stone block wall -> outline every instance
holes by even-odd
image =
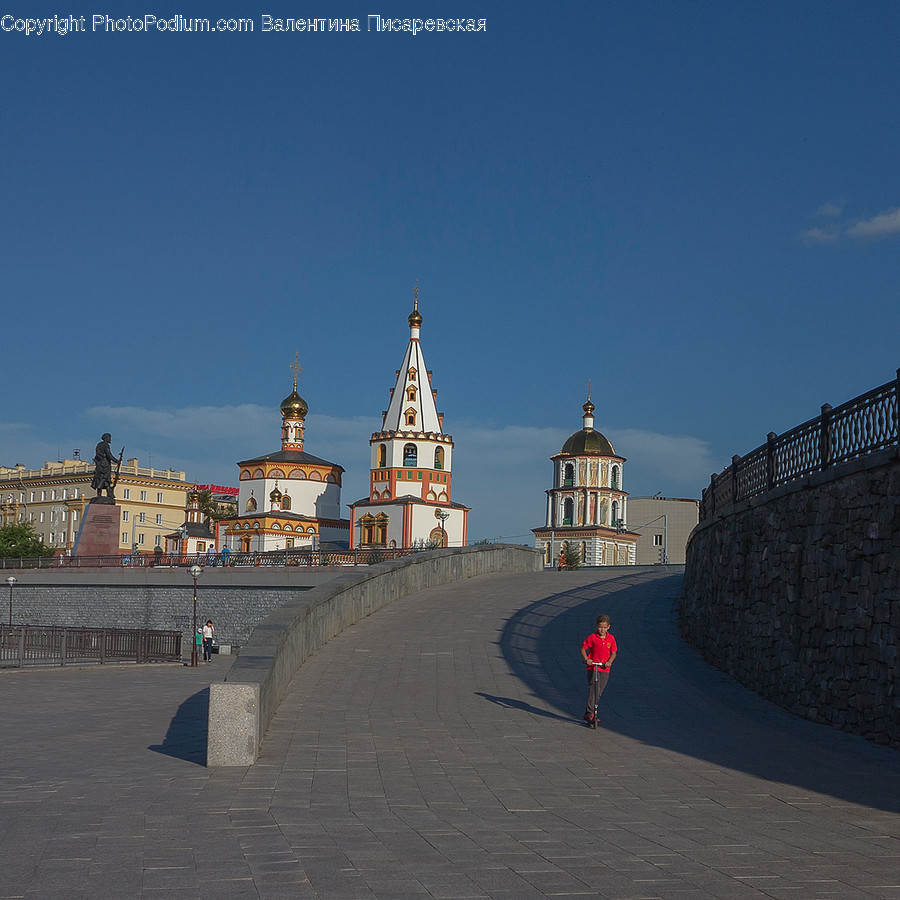
[[[58,626],[110,628],[139,628],[182,631],[185,651],[189,650],[193,618],[193,588],[139,584],[98,585],[22,584],[13,589],[13,625],[34,624]],[[255,626],[275,610],[310,588],[306,587],[225,587],[205,588],[199,585],[197,606],[198,624],[210,619],[214,622],[218,642],[241,646],[247,642]],[[0,602],[0,620],[8,621],[8,590],[0,592],[5,603]]]
[[[900,462],[895,448],[825,472],[722,511],[715,518],[698,526],[690,539],[679,614],[682,635],[712,663],[748,687],[795,713],[900,748]]]

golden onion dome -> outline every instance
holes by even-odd
[[[275,501],[280,500],[283,496],[281,491],[280,491],[276,481],[276,484],[269,496],[270,500]]]
[[[304,419],[308,411],[308,405],[304,399],[296,392],[296,385],[291,394],[283,400],[280,407],[283,418]]]
[[[421,314],[418,312],[417,303],[412,313],[409,315],[408,320],[410,327],[420,327],[423,320]]]
[[[616,456],[614,450],[608,439],[601,433],[592,428],[584,428],[570,436],[565,442],[560,453],[577,456]]]

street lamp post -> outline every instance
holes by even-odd
[[[13,588],[17,581],[16,577],[10,575],[6,580],[9,586],[9,626],[12,627],[13,594]]]
[[[193,580],[193,628],[191,638],[191,658],[190,667],[196,667],[199,665],[197,649],[197,642],[196,638],[197,632],[197,582],[203,571],[202,567],[196,564],[189,567],[189,573]]]
[[[446,547],[447,545],[446,533],[444,525],[445,522],[451,515],[440,508],[435,510],[435,516],[440,522],[442,541],[442,547]]]

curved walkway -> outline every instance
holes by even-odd
[[[200,669],[132,666],[0,673],[0,706],[5,738],[0,780],[0,897],[283,898],[522,898],[548,896],[630,898],[900,898],[900,754],[785,714],[710,668],[678,640],[672,612],[680,577],[660,570],[487,575],[403,599],[343,633],[304,664],[274,720],[256,767],[244,769],[203,769],[205,683],[223,673],[224,660]],[[594,732],[582,724],[584,677],[578,647],[600,610],[610,613],[620,652],[601,708],[602,726]]]

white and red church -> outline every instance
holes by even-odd
[[[422,317],[418,309],[418,286],[414,292],[414,309],[408,318],[410,333],[409,342],[383,417],[381,429],[370,438],[370,481],[368,497],[350,504],[350,547],[410,548],[422,545],[460,547],[466,544],[468,507],[452,500],[453,439],[443,431],[443,415],[437,411],[435,390],[431,386],[432,374],[426,367],[420,340]]]

